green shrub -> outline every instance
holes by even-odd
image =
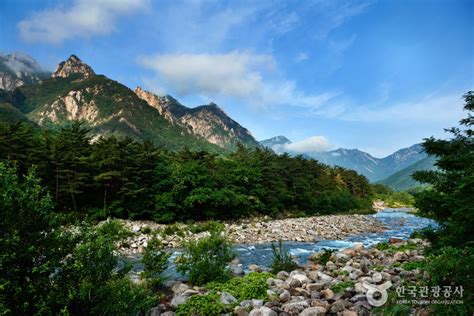
[[[386,242],[382,242],[380,243],[379,243],[375,246],[376,248],[377,249],[381,251],[386,250],[391,246]]]
[[[330,259],[332,255],[336,250],[323,248],[314,259],[315,262],[321,264],[321,265],[325,265]]]
[[[212,291],[204,295],[196,295],[192,296],[183,304],[179,305],[176,311],[177,316],[201,315],[212,316],[219,316],[226,312],[226,306],[220,302],[219,295],[216,291]]]
[[[269,287],[267,283],[267,279],[274,276],[269,273],[260,273],[252,272],[245,276],[241,277],[235,277],[223,283],[221,282],[211,282],[205,285],[206,289],[220,291],[225,291],[231,294],[240,301],[250,299],[261,299],[265,300],[268,299],[267,292]]]
[[[423,261],[416,261],[418,262],[412,261],[408,261],[401,264],[401,268],[405,270],[409,270],[409,271],[417,269],[423,269],[425,266],[427,264]]]
[[[165,251],[164,251],[161,243],[154,235],[148,242],[148,244],[144,251],[143,255],[142,262],[144,266],[144,276],[148,283],[152,288],[156,289],[161,286],[164,279],[162,274],[168,266],[168,260],[171,254]]]
[[[209,236],[196,241],[190,241],[184,244],[184,249],[182,255],[176,259],[176,267],[178,272],[188,275],[190,282],[194,284],[201,285],[211,281],[223,281],[229,278],[230,274],[226,265],[236,256],[229,241],[220,232],[212,231]]]
[[[272,242],[271,246],[272,246],[273,259],[270,265],[270,269],[273,273],[277,273],[281,271],[287,271],[289,272],[297,268],[298,268],[298,264],[294,261],[290,253],[283,248],[282,242],[280,239],[278,242],[278,247]]]
[[[165,226],[165,227],[162,231],[162,235],[165,236],[169,236],[176,235],[182,237],[184,237],[185,236],[184,231],[179,223],[173,223],[173,224]]]

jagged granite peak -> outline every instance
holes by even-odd
[[[0,54],[0,89],[8,91],[12,91],[16,88],[28,84],[33,84],[41,82],[41,80],[46,79],[50,74],[41,67],[38,62],[29,55],[19,52],[5,55]]]
[[[281,154],[288,151],[288,150],[286,146],[292,143],[289,139],[284,136],[280,135],[267,139],[263,140],[259,142],[261,146],[268,148],[272,150],[277,154]]]
[[[66,61],[62,61],[57,67],[55,71],[52,75],[53,78],[57,77],[61,77],[65,78],[73,74],[81,74],[87,77],[95,75],[95,73],[91,67],[85,63],[81,61],[82,60],[75,55],[73,53]]]
[[[185,128],[189,133],[202,138],[213,144],[226,149],[233,149],[239,142],[248,147],[258,147],[259,145],[248,130],[232,119],[225,113],[225,111],[216,104],[212,102],[207,105],[204,105],[193,108],[188,108],[169,95],[163,96],[158,96],[139,87],[134,90],[138,97],[145,101],[151,106],[157,109],[163,117],[171,123]]]

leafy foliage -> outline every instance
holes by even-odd
[[[266,280],[274,275],[267,273],[260,273],[252,272],[242,277],[235,277],[223,283],[217,282],[211,282],[205,285],[206,288],[210,290],[223,291],[227,292],[234,296],[239,301],[250,299],[260,299],[264,300],[268,299],[267,291],[269,287]]]
[[[272,261],[270,265],[270,269],[273,273],[277,273],[281,271],[291,271],[298,268],[298,264],[294,260],[289,252],[283,248],[282,240],[278,240],[278,248],[272,241],[272,249],[273,257]]]
[[[323,248],[317,255],[318,256],[314,257],[314,261],[322,265],[326,265],[327,262],[331,260],[330,259],[332,255],[336,250]]]
[[[196,241],[189,241],[184,246],[183,254],[176,260],[176,267],[178,272],[188,275],[189,281],[194,284],[201,285],[211,281],[222,281],[227,279],[230,275],[227,265],[235,256],[230,243],[219,231],[212,231],[209,236]]]

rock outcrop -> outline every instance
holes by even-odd
[[[138,97],[147,102],[149,105],[158,110],[163,117],[172,124],[178,125],[184,128],[191,134],[204,139],[211,143],[227,149],[233,149],[239,142],[248,147],[258,147],[259,145],[248,130],[232,119],[216,104],[212,103],[194,108],[189,108],[181,104],[175,99],[170,96],[158,96],[146,91],[139,87],[134,90]]]
[[[57,77],[61,77],[65,78],[73,74],[81,74],[88,77],[96,74],[91,67],[85,63],[80,60],[77,56],[71,55],[67,60],[60,63],[57,67],[55,71],[52,75],[53,78]]]

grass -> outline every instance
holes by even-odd
[[[348,288],[350,288],[354,286],[354,282],[350,281],[345,281],[347,282],[341,282],[334,285],[331,288],[332,291],[337,294],[338,293],[340,293],[344,291]]]

